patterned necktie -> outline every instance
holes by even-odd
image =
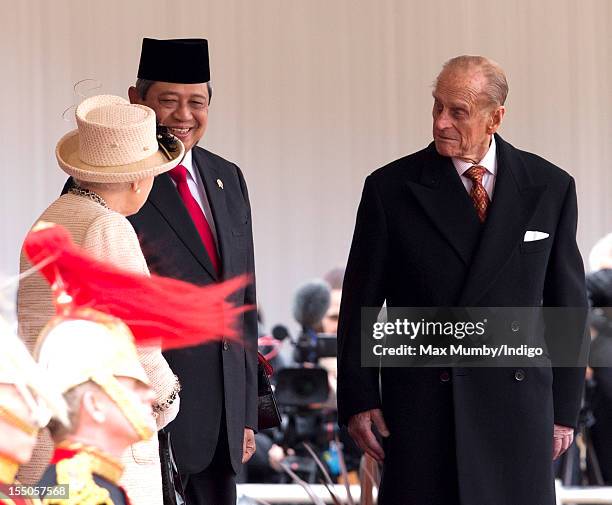
[[[489,197],[482,183],[483,176],[486,172],[486,168],[478,165],[474,165],[465,171],[462,175],[466,177],[472,181],[472,187],[470,192],[470,196],[472,200],[479,219],[483,224],[486,219],[487,212],[490,202]]]
[[[219,273],[220,263],[212,231],[208,222],[200,206],[192,194],[188,186],[187,179],[187,170],[185,166],[179,164],[168,173],[176,184],[179,193],[190,216],[199,234],[214,268],[217,273]]]

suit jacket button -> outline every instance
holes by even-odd
[[[222,346],[224,351],[228,351],[229,349],[229,344],[224,338]]]
[[[440,381],[444,383],[449,382],[451,377],[449,372],[447,371],[442,371],[440,374]]]
[[[515,380],[519,381],[523,381],[525,378],[525,373],[523,369],[517,369],[515,372],[514,376]]]

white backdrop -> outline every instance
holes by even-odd
[[[240,165],[247,177],[253,208],[259,295],[268,324],[291,322],[290,303],[296,285],[346,261],[357,206],[364,177],[379,166],[428,144],[431,139],[431,84],[444,60],[462,53],[483,54],[497,60],[507,71],[510,87],[506,118],[500,134],[518,147],[534,151],[569,171],[577,179],[580,212],[579,241],[584,256],[598,237],[612,229],[611,187],[612,79],[611,0],[432,0],[425,2],[418,0],[105,0],[1,0],[0,59],[2,63],[2,165],[0,185],[0,273],[16,273],[19,248],[24,235],[38,214],[56,197],[65,178],[54,161],[54,143],[73,125],[62,120],[61,111],[78,101],[71,88],[76,81],[89,77],[102,81],[100,92],[124,95],[135,78],[142,38],[201,37],[209,38],[214,92],[208,131],[200,144]]]

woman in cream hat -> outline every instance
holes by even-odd
[[[126,217],[137,212],[147,199],[155,176],[171,169],[180,162],[184,154],[184,146],[175,137],[157,130],[154,110],[141,105],[133,105],[118,96],[100,95],[85,100],[76,108],[77,129],[66,134],[57,144],[56,155],[60,167],[74,178],[76,185],[52,203],[36,221],[42,220],[63,225],[71,233],[73,241],[95,257],[112,263],[124,269],[149,274],[136,234]],[[157,438],[133,445],[124,453],[122,461],[125,466],[122,482],[133,505],[162,505],[162,484]],[[33,349],[38,335],[55,313],[50,288],[39,275],[25,277],[20,283],[18,297],[19,332],[29,349]],[[158,348],[139,348],[139,357],[156,397],[154,407],[157,414],[157,428],[161,428],[174,419],[178,411],[177,395],[180,385]],[[21,481],[30,485],[38,480],[49,461],[53,443],[47,435],[40,439],[29,465],[23,467],[19,475]],[[21,272],[31,267],[22,253]]]

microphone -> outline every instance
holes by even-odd
[[[289,337],[290,337],[289,331],[286,326],[279,324],[277,324],[272,328],[271,333],[272,337],[278,341],[282,341]]]
[[[293,315],[295,319],[302,327],[304,331],[314,330],[319,327],[331,303],[331,293],[329,285],[324,281],[320,279],[314,279],[302,285],[295,293],[293,307]]]
[[[331,301],[331,292],[329,284],[320,279],[314,279],[304,284],[297,290],[294,298],[293,311],[294,318],[302,327],[302,332],[295,344],[294,357],[295,361],[299,363],[308,362],[316,365],[319,358],[329,355],[336,355],[336,339],[320,334],[322,321],[329,308]]]

